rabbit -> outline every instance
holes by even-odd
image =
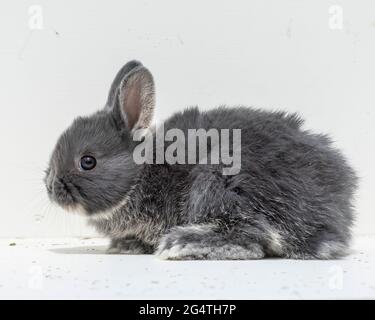
[[[81,213],[87,217],[88,224],[110,240],[108,254],[154,254],[164,260],[245,260],[272,257],[292,259],[336,259],[348,254],[355,215],[353,202],[357,185],[357,175],[340,151],[334,148],[329,137],[302,129],[303,121],[298,114],[276,111],[267,111],[243,106],[233,107],[223,106],[207,111],[200,111],[198,107],[191,107],[173,115],[163,123],[165,130],[176,128],[187,134],[189,129],[241,129],[241,166],[237,174],[223,175],[224,163],[136,163],[133,154],[145,139],[134,139],[137,132],[148,130],[149,141],[156,141],[157,128],[153,122],[155,99],[155,87],[152,73],[138,61],[130,61],[121,68],[113,82],[104,108],[89,116],[77,118],[59,139],[52,154],[44,180],[49,198],[65,209]],[[212,141],[207,147],[210,152],[214,146]],[[169,141],[164,146],[164,150],[173,143]],[[150,158],[155,161],[155,150]]]

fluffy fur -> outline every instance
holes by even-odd
[[[175,114],[165,122],[165,129],[178,128],[186,133],[189,128],[241,129],[242,149],[241,171],[237,175],[229,176],[222,175],[222,165],[203,165],[135,164],[131,154],[137,144],[131,137],[135,129],[149,125],[154,105],[154,87],[151,73],[137,61],[131,61],[120,70],[112,84],[105,108],[88,117],[78,118],[61,136],[52,155],[45,181],[50,198],[65,208],[76,210],[80,208],[88,217],[89,223],[106,236],[112,239],[110,253],[155,253],[163,259],[258,259],[268,256],[298,259],[331,259],[345,255],[351,236],[350,230],[353,222],[353,197],[357,181],[356,175],[341,153],[333,147],[330,139],[325,135],[311,133],[301,128],[303,121],[296,115],[283,112],[268,112],[246,107],[229,108],[225,106],[209,111],[200,111],[196,106]],[[81,157],[86,154],[95,155],[98,164],[94,170],[85,172],[80,169],[78,164]]]

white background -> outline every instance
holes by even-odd
[[[331,134],[362,177],[357,204],[358,217],[355,233],[360,234],[375,233],[375,215],[372,210],[375,185],[374,150],[375,128],[374,116],[375,98],[375,4],[374,0],[342,1],[263,0],[253,1],[151,1],[22,1],[0,0],[0,143],[1,148],[0,167],[0,237],[86,236],[93,234],[81,218],[65,213],[49,204],[42,183],[43,172],[58,136],[76,116],[88,114],[103,106],[109,86],[117,70],[129,59],[139,59],[154,73],[157,89],[157,118],[161,119],[189,105],[198,105],[203,109],[212,108],[219,104],[245,104],[264,108],[297,111],[306,119],[306,128]],[[41,30],[30,29],[30,16],[28,11],[31,5],[40,5],[43,11],[43,26]],[[330,9],[335,4],[343,8],[343,28],[336,30]]]

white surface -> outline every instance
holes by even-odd
[[[321,261],[304,261],[269,259],[254,261],[162,261],[151,255],[133,256],[104,254],[106,241],[102,239],[68,239],[36,240],[6,239],[0,240],[0,299],[42,299],[207,299],[320,299],[375,298],[375,237],[361,237],[355,245],[353,254],[343,260]],[[15,242],[15,246],[8,245]]]
[[[157,117],[161,119],[186,106],[198,104],[204,109],[224,103],[252,105],[270,109],[278,108],[299,112],[307,119],[306,128],[331,133],[339,145],[350,158],[362,178],[358,204],[359,215],[357,233],[374,234],[375,216],[373,209],[373,198],[375,187],[374,144],[375,136],[374,88],[375,54],[375,0],[352,1],[300,0],[244,0],[232,2],[223,0],[201,1],[148,0],[140,1],[92,1],[2,0],[0,6],[0,143],[1,147],[0,168],[0,194],[1,212],[0,237],[84,236],[92,233],[81,220],[53,208],[49,210],[41,179],[50,154],[59,134],[70,124],[74,117],[91,113],[104,104],[109,86],[116,72],[127,60],[137,58],[147,65],[155,76],[157,93]],[[28,10],[31,5],[40,5],[43,12],[43,29],[30,30]],[[343,28],[338,30],[329,27],[331,5],[341,5],[343,12]]]

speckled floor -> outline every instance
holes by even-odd
[[[152,256],[104,255],[107,241],[103,239],[0,239],[0,299],[222,299],[314,299],[375,298],[375,236],[358,238],[355,242],[352,255],[343,260],[327,261],[301,261],[270,259],[257,261],[162,261]]]

